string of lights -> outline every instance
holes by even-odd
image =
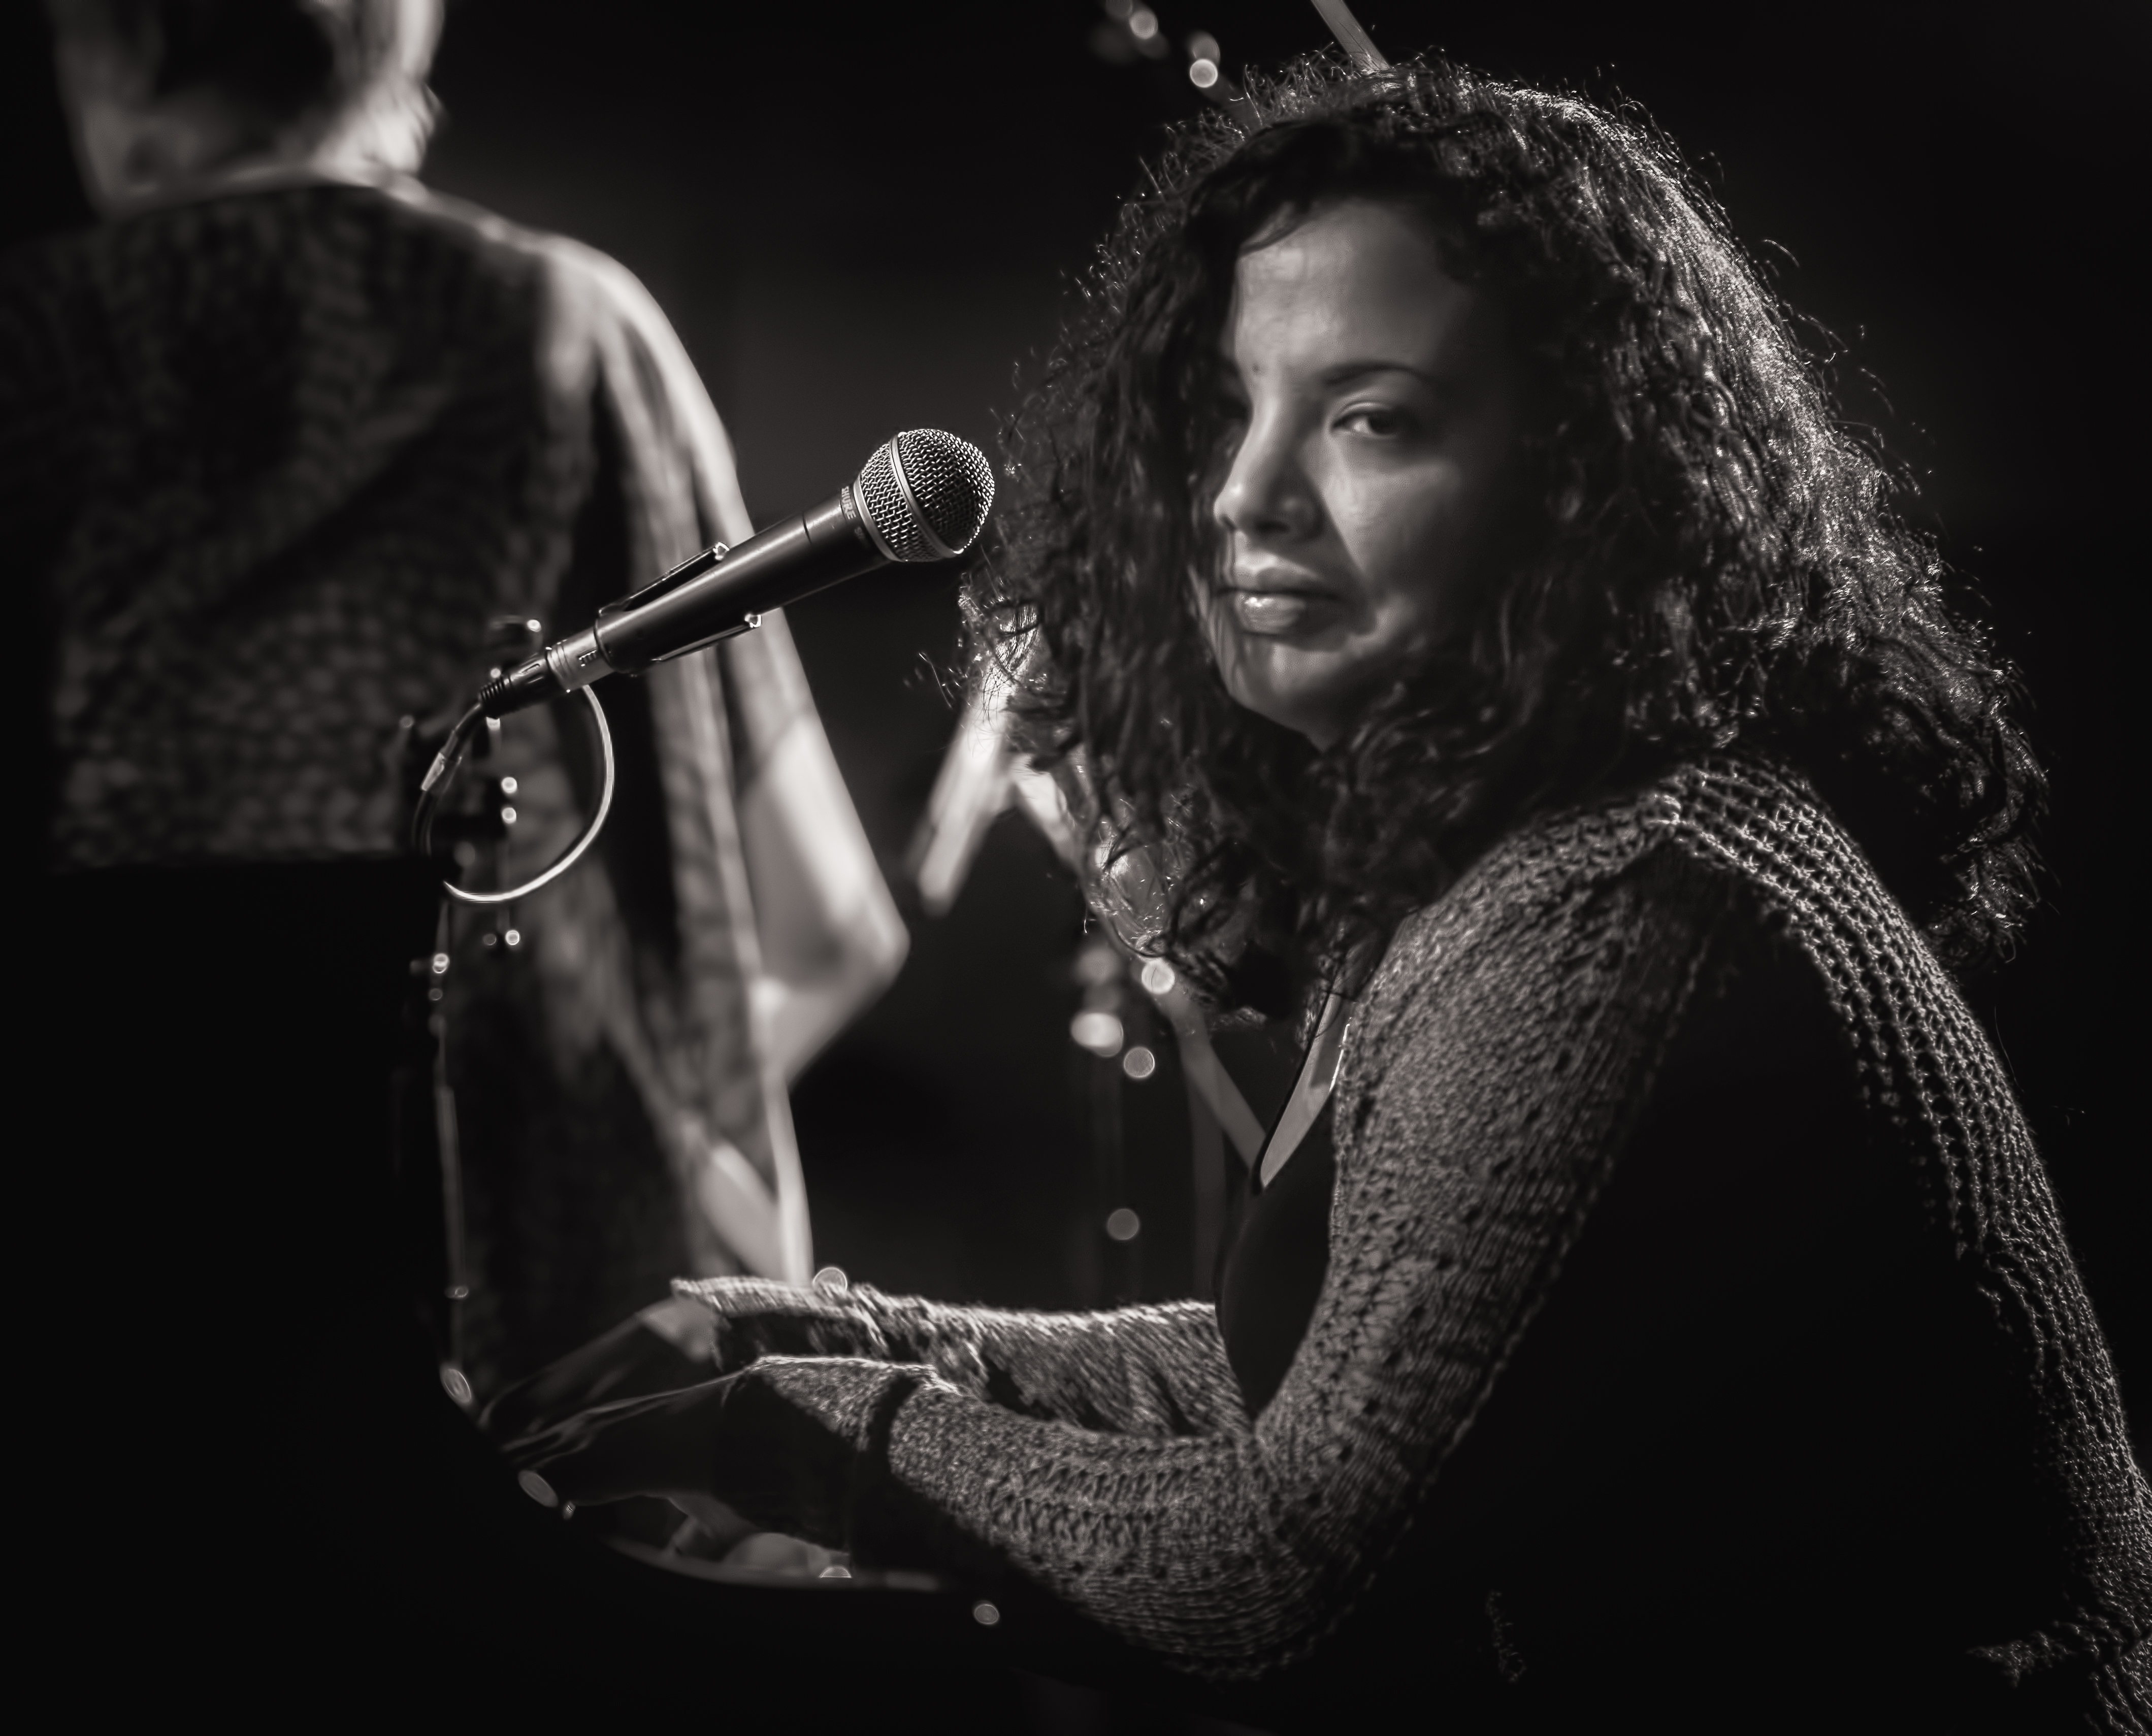
[[[1140,59],[1161,60],[1174,55],[1175,45],[1159,13],[1144,0],[1100,0],[1108,21],[1095,28],[1090,38],[1094,53],[1111,63],[1130,64]],[[1190,83],[1209,100],[1228,109],[1245,101],[1243,91],[1226,72],[1221,41],[1208,30],[1191,29],[1179,42]],[[1344,0],[1311,0],[1316,9],[1349,58],[1364,72],[1379,71],[1390,64]]]
[[[1101,0],[1108,22],[1095,28],[1090,38],[1094,53],[1110,63],[1129,64],[1139,59],[1162,60],[1175,53],[1175,43],[1158,12],[1141,0]],[[1179,46],[1190,84],[1215,101],[1237,100],[1240,90],[1224,72],[1223,52],[1217,38],[1207,31],[1195,28],[1181,38]]]

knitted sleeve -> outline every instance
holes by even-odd
[[[1157,1438],[1240,1430],[1249,1426],[1210,1304],[1192,1302],[1088,1313],[1033,1312],[955,1307],[883,1295],[865,1285],[832,1293],[747,1277],[675,1282],[676,1293],[703,1303],[715,1316],[718,1372],[728,1374],[767,1357],[834,1357],[926,1367],[971,1398],[1025,1416],[1106,1433]]]
[[[1551,1282],[1649,1093],[1725,903],[1710,890],[1723,879],[1672,850],[1646,850],[1641,828],[1602,827],[1511,840],[1402,931],[1368,992],[1336,1092],[1337,1166],[1329,1272],[1302,1346],[1276,1397],[1251,1427],[1190,1434],[1132,1434],[1007,1408],[934,1369],[817,1360],[765,1360],[744,1377],[763,1388],[757,1414],[784,1414],[821,1443],[842,1436],[857,1479],[852,1525],[873,1533],[881,1509],[932,1515],[952,1561],[985,1554],[1119,1636],[1179,1667],[1223,1680],[1304,1659],[1358,1602],[1408,1526],[1416,1500],[1470,1423]],[[781,1527],[796,1515],[750,1514]]]

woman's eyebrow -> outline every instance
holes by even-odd
[[[1322,370],[1317,378],[1324,386],[1336,386],[1376,373],[1400,373],[1410,375],[1431,389],[1441,389],[1448,382],[1422,368],[1406,363],[1388,359],[1368,358],[1339,363]]]

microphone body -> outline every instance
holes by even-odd
[[[552,700],[612,673],[635,674],[754,627],[762,614],[885,565],[950,557],[970,545],[983,525],[993,493],[991,470],[976,447],[932,429],[898,435],[874,454],[856,480],[818,506],[763,530],[734,549],[719,543],[684,561],[652,584],[604,607],[591,626],[556,642],[480,690],[478,704],[492,718]]]
[[[555,642],[480,692],[480,701],[493,718],[555,699],[612,673],[632,674],[754,627],[761,615],[889,561],[863,527],[848,487],[820,506],[767,528],[733,550],[718,543],[686,561],[652,584],[604,607],[591,627]]]

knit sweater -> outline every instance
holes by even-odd
[[[811,1487],[741,1496],[760,1523],[817,1530],[832,1544],[888,1532],[900,1509],[921,1546],[974,1569],[987,1562],[1175,1669],[1225,1683],[1287,1673],[1342,1647],[1360,1611],[1441,1583],[1445,1530],[1422,1520],[1482,1414],[1498,1399],[1615,1174],[1647,1120],[1677,1034],[1736,930],[1774,926],[1820,987],[1866,1140],[1855,1161],[1906,1180],[1908,1272],[1965,1322],[1994,1427],[1972,1443],[2002,1508],[2027,1514],[2024,1594],[1944,1638],[1967,1679],[1997,1702],[2026,1697],[2086,1728],[2141,1728],[2152,1573],[2152,1499],[2131,1449],[2104,1344],[2070,1258],[2047,1182],[2000,1064],[1948,977],[1849,839],[1800,780],[1752,760],[1720,757],[1682,769],[1637,793],[1525,825],[1399,930],[1363,996],[1332,1099],[1336,1172],[1327,1272],[1304,1337],[1275,1398],[1251,1419],[1208,1303],[1058,1315],[954,1307],[855,1289],[835,1296],[730,1279],[678,1286],[714,1311],[722,1365],[749,1371],[764,1426],[794,1431]],[[1747,1587],[1725,1585],[1662,1612],[1676,1635]],[[1771,1480],[1799,1478],[1759,1442],[1760,1522],[1768,1525]],[[1751,1515],[1717,1511],[1674,1521],[1738,1530]]]
[[[54,871],[391,855],[403,845],[414,718],[444,730],[487,674],[713,539],[750,534],[727,438],[678,338],[642,286],[603,255],[403,183],[263,187],[166,206],[17,251],[0,263],[0,540],[13,554],[23,607],[44,610],[51,690],[31,677],[53,762],[48,858]],[[763,967],[741,821],[778,745],[820,732],[788,628],[774,615],[763,630],[606,693],[622,767],[612,816],[591,859],[510,913],[460,912],[445,931],[448,1078],[456,1094],[468,1268],[440,1348],[486,1393],[601,1331],[681,1272],[784,1271],[751,1209],[712,1221],[711,1151],[728,1143],[782,1199],[802,1201],[792,1134],[750,1000]],[[484,811],[488,779],[513,779],[515,822],[466,885],[514,885],[563,851],[596,801],[595,743],[565,707],[521,713],[483,741],[454,797]]]

